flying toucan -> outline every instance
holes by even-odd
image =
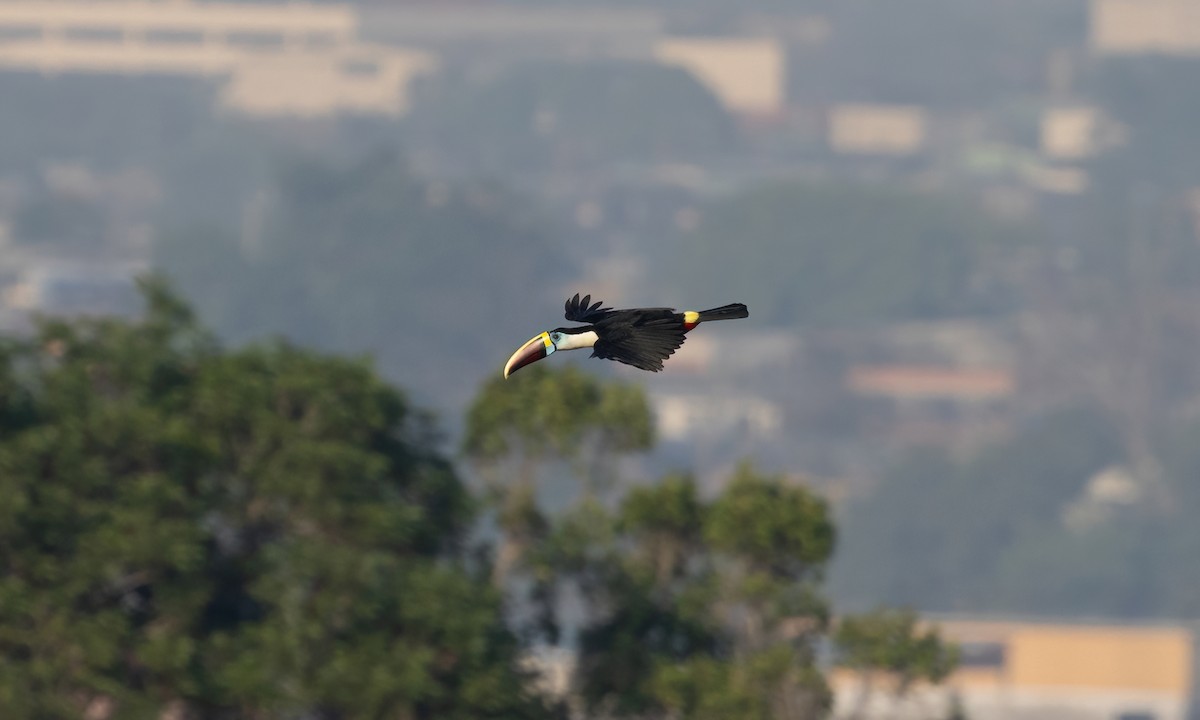
[[[565,319],[588,324],[570,328],[559,328],[539,334],[526,343],[511,356],[504,368],[504,378],[520,368],[544,358],[557,351],[592,348],[591,357],[613,360],[656,373],[663,369],[663,361],[683,344],[686,333],[702,322],[746,318],[749,312],[744,304],[736,303],[702,311],[677,312],[671,308],[643,308],[618,310],[602,307],[600,300],[591,305],[591,295],[582,297],[577,293],[565,302]]]

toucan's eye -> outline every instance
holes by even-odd
[[[555,343],[560,341],[562,336],[561,333],[555,332],[550,334],[551,341]]]

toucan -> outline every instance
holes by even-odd
[[[613,360],[648,371],[657,372],[663,370],[663,362],[683,344],[686,334],[700,323],[712,321],[745,318],[750,315],[745,304],[735,303],[707,310],[677,312],[672,308],[661,307],[616,310],[602,307],[600,300],[591,305],[591,294],[581,297],[578,293],[565,302],[565,317],[568,321],[588,324],[569,328],[560,328],[540,333],[512,354],[504,368],[504,377],[527,365],[547,357],[557,351],[592,348],[591,357]]]

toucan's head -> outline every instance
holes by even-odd
[[[569,350],[594,346],[598,336],[589,325],[575,328],[559,328],[541,333],[528,341],[511,356],[505,366],[504,373],[505,378],[520,368],[547,357],[559,350]]]

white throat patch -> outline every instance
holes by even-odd
[[[560,342],[556,344],[556,349],[562,351],[589,347],[593,347],[598,339],[598,337],[594,330],[576,334],[563,334]]]

